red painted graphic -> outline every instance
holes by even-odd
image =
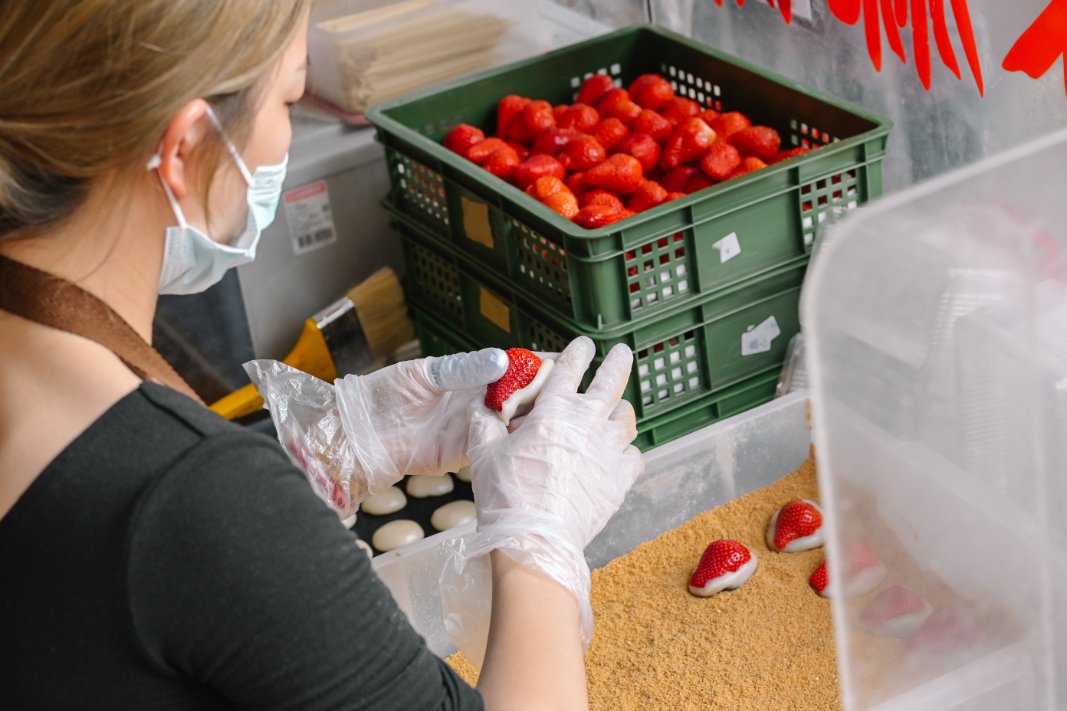
[[[1037,79],[1049,71],[1058,59],[1064,56],[1065,66],[1065,91],[1067,91],[1067,0],[1053,0],[1036,20],[1021,36],[1006,56],[1002,65],[1005,70],[1013,72],[1020,71],[1024,72],[1032,78]]]
[[[909,11],[916,71],[925,89],[929,91],[931,87],[931,62],[930,31],[932,26],[934,42],[941,61],[958,79],[963,79],[950,36],[945,11],[945,0],[828,0],[829,9],[837,19],[849,25],[855,25],[863,18],[866,40],[870,57],[877,71],[882,69],[882,33],[883,29],[890,49],[903,63],[907,61],[899,30],[908,25]],[[984,80],[969,11],[966,0],[948,0],[968,64],[980,94],[984,95]]]
[[[792,0],[766,0],[773,7],[777,7],[781,13],[786,23],[791,23],[792,19]],[[735,0],[739,7],[743,7],[745,0]],[[723,0],[715,0],[716,4],[721,7],[723,4]]]

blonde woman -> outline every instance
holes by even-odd
[[[210,414],[148,343],[158,293],[190,293],[210,286],[230,267],[253,258],[259,235],[274,215],[291,135],[288,106],[304,92],[308,0],[5,0],[0,6],[0,624],[0,709],[467,709],[569,709],[587,706],[581,643],[589,636],[588,573],[580,550],[608,519],[641,469],[631,408],[619,399],[631,362],[625,348],[610,353],[587,392],[576,391],[593,354],[591,342],[580,338],[561,355],[535,411],[513,433],[473,404],[464,423],[414,437],[402,427],[476,392],[490,376],[484,368],[451,392],[437,379],[443,364],[485,364],[489,354],[411,362],[365,383],[399,388],[398,411],[368,412],[367,432],[394,430],[393,448],[416,447],[424,471],[439,470],[458,455],[469,456],[479,509],[478,545],[492,572],[491,622],[479,690],[471,689],[425,647],[343,528],[276,444]],[[383,476],[366,456],[364,476]]]

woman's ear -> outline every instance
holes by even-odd
[[[176,199],[181,200],[189,191],[190,182],[189,167],[189,157],[193,151],[204,139],[207,122],[202,120],[205,116],[208,106],[206,101],[199,98],[191,101],[181,108],[168,124],[161,140],[158,169],[160,175],[170,188]]]

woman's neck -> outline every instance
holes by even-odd
[[[114,185],[99,185],[91,191],[85,204],[59,226],[34,236],[0,243],[0,254],[71,281],[104,301],[136,330],[147,342],[151,342],[152,326],[156,305],[166,223],[158,194],[146,179],[120,189]]]

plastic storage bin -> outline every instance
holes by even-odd
[[[369,109],[367,113],[386,149],[392,187],[385,204],[404,220],[418,223],[475,259],[486,270],[505,275],[520,291],[589,329],[608,327],[675,308],[706,293],[748,279],[808,254],[818,225],[829,216],[850,210],[882,193],[881,166],[890,125],[881,117],[796,84],[675,34],[647,25],[622,30]],[[777,128],[786,144],[819,147],[816,151],[671,202],[607,227],[588,231],[559,216],[523,192],[442,147],[439,142],[457,123],[466,122],[493,131],[496,102],[510,92],[558,102],[572,102],[581,80],[595,72],[607,73],[622,84],[645,72],[659,72],[670,79],[678,92],[711,107],[742,110],[757,122]]]
[[[705,428],[646,454],[646,472],[632,489],[620,509],[585,551],[589,565],[596,568],[632,550],[637,545],[679,525],[702,512],[769,484],[800,466],[808,456],[810,447],[806,396],[799,392]],[[452,544],[474,532],[473,522],[374,558],[372,564],[418,632],[425,637],[431,651],[444,657],[457,649],[444,630],[438,580]]]
[[[419,237],[419,231],[396,226],[402,238],[408,272],[405,293],[412,309],[448,325],[476,346],[521,347],[558,352],[579,335],[589,336],[596,346],[597,363],[619,342],[628,345],[636,356],[633,373],[624,395],[633,405],[640,423],[768,371],[775,375],[783,362],[788,341],[799,330],[798,307],[807,258],[798,257],[761,278],[718,290],[706,298],[661,313],[655,318],[634,321],[609,329],[588,329],[529,299],[509,282],[479,272],[471,262],[455,252],[438,248],[432,241]]]
[[[1067,708],[1067,364],[1067,291],[1062,259],[1067,250],[1067,223],[1063,218],[1063,187],[1067,181],[1066,132],[885,200],[828,231],[806,284],[803,308],[821,492],[830,523],[828,548],[842,694],[846,710],[1050,710]],[[922,628],[903,639],[878,639],[864,623],[863,611],[873,595],[843,598],[833,571],[845,569],[847,551],[859,542],[869,546],[889,571],[883,585],[910,586],[934,608]]]

